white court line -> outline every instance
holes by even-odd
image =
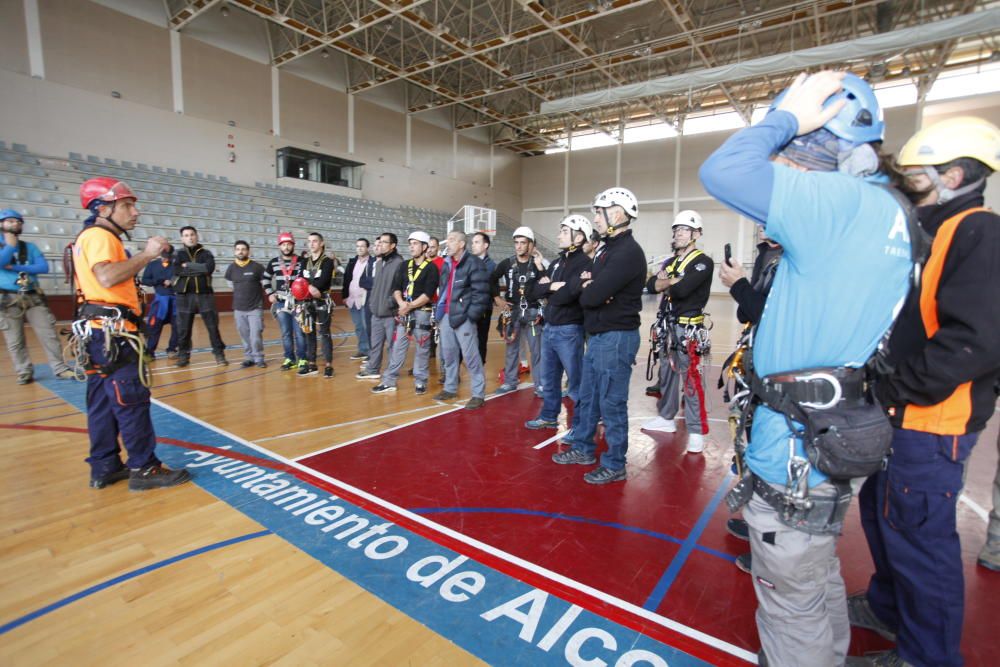
[[[756,663],[756,654],[713,636],[615,597],[518,557],[444,526],[373,495],[304,465],[295,460],[287,458],[197,418],[185,412],[156,399],[152,399],[153,403],[169,411],[184,417],[214,432],[229,438],[276,460],[365,499],[370,502],[458,541],[566,587],[594,598],[619,609],[686,636],[751,663]]]
[[[466,401],[455,404],[449,404],[442,402],[436,402],[436,406],[441,406],[454,405],[453,409],[445,411],[409,422],[387,428],[377,432],[359,437],[342,443],[336,443],[320,450],[298,456],[293,459],[296,461],[300,461],[304,459],[356,443],[367,439],[372,438],[447,414],[452,413],[460,409],[463,409]],[[529,383],[521,383],[516,391],[533,386]],[[485,397],[485,400],[488,401],[498,397],[496,394]]]
[[[560,432],[546,440],[534,446],[533,449],[539,450],[552,443],[553,442],[558,440],[571,431],[567,430],[566,431]]]
[[[370,417],[347,422],[343,422],[315,428],[272,436],[257,439],[257,442],[263,442],[270,441],[333,429],[372,421],[376,421],[389,418],[394,416],[414,413],[441,407],[441,402],[436,404],[389,414]]]
[[[989,524],[989,514],[987,510],[969,497],[964,492],[959,495],[959,501],[965,504],[978,516],[985,522]]]

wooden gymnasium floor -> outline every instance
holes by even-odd
[[[753,661],[757,646],[751,581],[731,563],[746,545],[726,534],[723,495],[730,481],[725,408],[710,376],[711,441],[704,456],[684,455],[684,435],[640,433],[640,423],[654,414],[654,400],[643,396],[646,343],[631,379],[629,482],[605,487],[584,485],[581,467],[552,465],[554,431],[528,431],[521,426],[540,406],[528,389],[491,399],[476,413],[455,408],[468,397],[468,382],[461,384],[459,404],[435,403],[436,369],[427,396],[415,396],[405,375],[396,394],[372,395],[373,382],[355,381],[354,340],[335,337],[335,379],[301,378],[278,370],[280,346],[269,345],[269,369],[239,369],[240,351],[229,350],[230,367],[216,368],[208,351],[197,354],[187,370],[157,362],[154,415],[162,458],[173,466],[189,465],[196,484],[137,495],[121,484],[99,491],[88,489],[83,384],[53,380],[40,368],[38,383],[16,386],[7,354],[0,360],[0,427],[5,464],[0,475],[0,665],[128,664],[443,665],[503,664],[736,665]],[[967,605],[963,650],[969,667],[994,665],[1000,646],[993,615],[1000,577],[973,565],[983,540],[997,455],[995,418],[973,454],[959,520],[966,571]],[[848,590],[863,588],[871,567],[855,506],[840,548]],[[731,349],[736,335],[731,303],[721,296],[712,300],[716,365]],[[494,333],[488,358],[488,391],[495,389],[503,348]],[[857,631],[852,653],[886,647],[874,634]],[[238,341],[230,316],[224,315],[222,336],[232,345]],[[346,311],[335,314],[335,336],[351,329]],[[195,347],[208,345],[202,324],[196,324]],[[278,326],[269,320],[264,337],[275,340]],[[33,359],[45,361],[31,335]]]

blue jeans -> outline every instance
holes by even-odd
[[[593,455],[597,449],[594,437],[599,419],[603,419],[608,450],[601,457],[601,465],[612,470],[622,470],[625,466],[628,443],[628,415],[627,404],[631,374],[640,342],[638,330],[607,332],[591,335],[587,342],[580,383],[580,396],[574,415],[571,434],[562,441],[584,454]]]
[[[95,328],[86,348],[92,362],[104,371],[87,375],[86,397],[88,432],[90,443],[88,462],[91,467],[91,479],[97,479],[121,469],[119,437],[128,455],[127,467],[137,469],[159,463],[155,453],[155,435],[150,413],[150,390],[139,381],[137,354],[125,339],[119,337],[112,343],[117,351],[117,367],[108,373],[108,361],[104,349],[104,331]]]
[[[369,334],[370,328],[370,312],[366,306],[358,309],[351,307],[348,308],[354,327],[356,336],[358,341],[357,354],[366,356],[369,354],[370,344]]]
[[[963,467],[978,437],[978,433],[956,436],[943,436],[906,429],[894,429],[891,454],[886,468],[867,479],[859,494],[861,519],[875,567],[867,592],[867,598],[875,614],[897,632],[897,651],[909,663],[920,666],[959,667],[964,663],[959,650],[964,612],[964,587],[961,547],[956,527],[956,506],[963,483]]]
[[[306,359],[306,341],[305,336],[295,319],[294,314],[280,309],[276,305],[272,307],[272,313],[279,324],[284,354],[284,358],[294,361]]]
[[[578,324],[556,325],[546,324],[542,331],[542,365],[541,382],[543,389],[543,405],[539,418],[548,421],[555,421],[559,415],[562,403],[562,378],[564,370],[568,377],[569,398],[575,402],[579,397],[579,386],[584,347],[583,326]]]

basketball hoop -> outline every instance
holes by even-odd
[[[469,205],[464,205],[448,222],[448,231],[462,230],[469,236],[480,231],[493,237],[496,233],[496,210],[488,208]]]

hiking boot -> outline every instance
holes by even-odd
[[[33,382],[33,374],[29,373],[18,374],[17,380],[17,384],[21,385],[25,385]]]
[[[851,626],[865,628],[873,631],[889,641],[896,641],[896,634],[892,628],[878,617],[872,609],[864,592],[848,596],[847,601],[849,622]],[[892,665],[896,663],[883,663]]]
[[[525,427],[532,430],[547,429],[558,429],[558,422],[555,420],[548,420],[540,417],[535,419],[525,422]]]
[[[329,379],[334,377],[334,369],[330,366],[325,366],[323,374],[325,379]]]
[[[551,455],[552,461],[558,464],[570,464],[591,465],[596,462],[595,456],[586,454],[576,449],[569,449],[569,450]]]
[[[168,468],[161,463],[157,463],[138,470],[131,470],[129,478],[129,489],[133,491],[142,491],[179,485],[190,481],[191,477],[187,470],[173,470]]]
[[[478,409],[482,407],[485,403],[484,397],[471,397],[465,406],[465,409],[470,410]]]
[[[671,419],[668,419],[658,416],[653,419],[645,422],[641,426],[641,430],[645,430],[669,433],[675,433],[677,429],[675,421]]]
[[[728,533],[739,539],[749,541],[749,528],[747,523],[744,519],[731,518],[727,520],[726,527]]]
[[[625,481],[627,477],[625,469],[615,470],[610,469],[602,465],[584,475],[584,481],[591,484],[605,484],[620,481]]]
[[[256,363],[256,367],[261,368],[267,368],[267,364],[266,362],[262,360],[262,361]]]
[[[348,358],[351,360],[367,360],[369,355],[365,354],[357,353],[352,355]]]
[[[169,348],[166,352],[167,354],[167,358],[173,360],[171,359],[176,359],[178,356],[178,352],[175,350],[169,350]]]
[[[371,389],[372,393],[380,394],[383,393],[389,393],[397,391],[396,386],[391,386],[383,384],[379,384]]]
[[[435,400],[442,401],[451,400],[457,397],[457,394],[443,390],[432,397]]]
[[[748,552],[740,555],[735,559],[735,566],[741,571],[748,574],[752,574],[752,554]]]
[[[376,372],[368,371],[363,369],[354,376],[358,379],[373,380],[381,380],[381,374]]]
[[[661,393],[659,385],[652,385],[645,388],[645,394],[648,396],[653,396],[660,397]]]
[[[181,368],[190,365],[190,358],[186,356],[181,356],[179,354],[175,362],[175,367]]]
[[[516,390],[518,386],[514,385],[503,384],[497,388],[494,393],[496,395],[502,395]]]
[[[289,358],[285,358],[280,368],[281,371],[286,371],[294,369],[297,365],[295,361]]]
[[[318,368],[316,364],[311,364],[307,363],[307,364],[300,365],[297,374],[300,378],[301,377],[309,376],[318,374]]]
[[[100,477],[92,477],[89,484],[90,488],[97,489],[102,489],[117,482],[129,479],[130,475],[130,470],[125,466],[115,471],[106,474]]]
[[[255,362],[251,360],[248,359],[241,362],[241,368],[249,368],[254,366]]]
[[[223,354],[215,355],[216,366],[228,366],[229,363]]]
[[[416,384],[415,387],[415,393],[418,394],[424,394],[427,392],[427,388],[426,384]]]

